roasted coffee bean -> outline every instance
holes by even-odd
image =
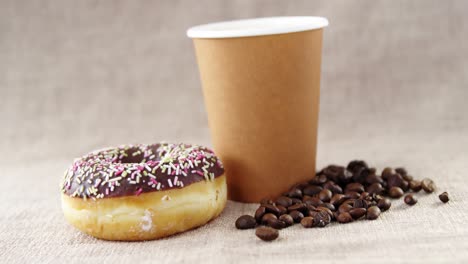
[[[353,207],[349,204],[343,203],[343,204],[339,206],[338,210],[340,213],[349,212]]]
[[[358,199],[360,197],[360,193],[353,191],[347,191],[349,192],[345,192],[345,194],[344,194],[347,199]]]
[[[278,219],[277,218],[277,216],[271,213],[266,213],[262,218],[261,223],[265,225],[267,225],[269,221],[274,220]]]
[[[342,204],[347,198],[346,199],[345,195],[341,194],[337,194],[333,195],[330,201],[330,203],[334,205],[334,206],[338,206]]]
[[[393,174],[394,173],[392,168],[388,167],[384,168],[384,169],[381,174],[382,178],[382,179],[387,180],[389,176]]]
[[[270,219],[266,224],[266,225],[271,227],[275,229],[282,229],[286,227],[286,223],[278,219]]]
[[[310,205],[317,207],[318,205],[323,204],[322,200],[318,199],[320,198],[315,197],[311,197],[307,199],[304,202],[305,204]]]
[[[345,193],[352,192],[356,192],[360,193],[365,191],[364,186],[362,184],[355,182],[356,183],[351,183],[347,184],[345,189]]]
[[[323,188],[320,186],[314,185],[310,185],[305,188],[304,187],[303,194],[305,195],[312,196],[316,195],[321,192]]]
[[[316,227],[324,227],[329,224],[330,224],[332,216],[327,212],[325,211],[321,211],[319,212],[313,216],[313,226]],[[331,211],[330,212],[331,214]]]
[[[255,218],[249,215],[243,215],[236,220],[235,225],[237,229],[250,229],[255,227],[257,223],[256,222]]]
[[[319,194],[319,199],[323,202],[329,202],[333,194],[329,189],[323,189]]]
[[[314,226],[314,218],[309,216],[308,217],[304,217],[300,222],[303,227],[306,228],[310,228]]]
[[[402,167],[399,167],[395,169],[395,172],[400,174],[400,175],[404,177],[405,175],[406,177],[407,173],[406,169]]]
[[[278,230],[274,229],[270,227],[258,227],[255,232],[256,236],[262,240],[266,241],[270,241],[274,240],[278,238],[279,234]]]
[[[444,203],[447,203],[449,200],[448,193],[446,192],[444,192],[439,195],[439,199]]]
[[[295,198],[291,198],[293,206],[295,204],[297,204],[302,203],[302,199]]]
[[[402,197],[404,193],[402,189],[399,187],[395,187],[397,186],[393,187],[389,190],[389,196],[393,198],[398,198]]]
[[[327,176],[322,174],[315,178],[316,182],[315,184],[321,184],[325,183],[328,179]]]
[[[430,193],[434,192],[436,187],[434,181],[428,178],[426,178],[421,181],[422,188],[426,193]]]
[[[332,180],[336,181],[340,175],[341,174],[342,174],[345,169],[344,167],[335,165],[329,165],[323,170],[323,174],[327,176],[330,179],[334,179]]]
[[[310,185],[307,181],[299,183],[295,185],[294,186],[294,187],[300,189],[302,191],[304,191],[302,190]]]
[[[351,215],[347,212],[342,212],[344,213],[340,213],[337,218],[336,218],[339,223],[348,223],[353,221],[353,219]]]
[[[279,205],[275,206],[278,208],[279,212],[278,216],[279,215],[282,215],[288,213],[288,209],[286,207]]]
[[[294,220],[292,216],[288,214],[284,214],[279,217],[279,220],[285,223],[287,228],[289,226],[290,226],[294,224]]]
[[[411,194],[407,194],[404,198],[404,202],[409,205],[413,205],[417,203],[417,201],[418,201],[416,197],[415,197]]]
[[[358,168],[368,168],[368,166],[366,162],[361,160],[353,160],[348,164],[346,168],[352,172],[353,172]]]
[[[369,220],[374,220],[378,218],[381,212],[381,211],[378,206],[372,206],[367,209],[367,213],[366,218]]]
[[[316,209],[322,212],[324,212],[330,215],[330,217],[333,217],[333,211],[328,208],[323,207],[319,207]]]
[[[274,204],[274,203],[271,199],[265,198],[261,200],[260,203],[261,205],[270,204]]]
[[[404,192],[407,192],[409,189],[409,182],[405,180],[403,180],[400,187]]]
[[[391,207],[391,203],[390,199],[386,198],[381,198],[383,199],[378,200],[377,205],[381,210],[381,211],[385,211],[389,209]]]
[[[396,173],[388,176],[387,183],[387,188],[389,188],[389,189],[393,187],[400,187],[401,189],[404,180],[403,179],[401,175],[397,173]]]
[[[409,182],[413,180],[414,180],[413,176],[406,174],[407,175],[402,175],[403,179]]]
[[[339,183],[344,184],[349,183],[353,178],[353,173],[347,169],[345,169],[338,177],[338,179]],[[336,193],[335,191],[334,193]]]
[[[271,213],[272,213],[278,216],[280,214],[280,210],[274,205],[270,204],[264,204],[263,206],[265,207],[266,211],[266,212]]]
[[[368,168],[362,167],[358,167],[360,168],[356,168],[353,172],[353,175],[352,180],[357,183],[365,183],[367,177],[370,173],[370,171]]]
[[[366,178],[366,183],[368,184],[381,183],[379,184],[383,183],[383,181],[382,177],[375,174],[369,174]]]
[[[256,211],[254,217],[255,215],[255,218],[257,222],[257,223],[261,223],[262,219],[262,218],[265,214],[266,212],[266,208],[264,206],[260,206]]]
[[[319,204],[318,208],[322,207],[325,208],[330,209],[328,210],[335,211],[336,209],[336,208],[333,204],[329,203],[324,203],[320,205]]]
[[[381,183],[374,183],[370,185],[366,188],[366,191],[371,194],[382,194],[384,190],[384,189]]]
[[[359,199],[363,199],[367,201],[367,200],[371,200],[373,198],[371,198],[369,193],[367,192],[362,192],[360,195]]]
[[[367,210],[368,209],[362,208],[354,208],[352,209],[348,212],[353,218],[354,219],[356,220],[362,217],[366,214]]]
[[[306,204],[302,203],[297,203],[299,204],[295,204],[289,207],[288,206],[288,211],[290,212],[295,211],[306,212],[307,208]]]
[[[280,205],[286,207],[286,208],[292,205],[292,203],[293,203],[291,198],[284,196],[280,196],[280,197],[276,199],[276,205]]]
[[[292,211],[288,214],[293,218],[294,222],[298,223],[304,218],[304,214],[302,212],[298,211]]]
[[[413,180],[409,182],[409,187],[412,191],[417,192],[419,192],[422,188],[422,186],[421,181],[415,180]]]
[[[363,199],[355,199],[353,204],[353,208],[367,208],[368,206],[367,202]]]
[[[296,198],[301,199],[303,195],[301,189],[297,188],[294,188],[292,189],[285,195],[291,198]]]
[[[326,189],[330,190],[332,193],[336,194],[340,193],[339,194],[343,193],[343,189],[337,184],[331,181],[328,181],[322,186]]]

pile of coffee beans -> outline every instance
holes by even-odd
[[[409,174],[405,168],[385,168],[379,175],[374,167],[369,167],[365,161],[359,160],[353,160],[346,166],[330,165],[318,172],[312,180],[300,183],[293,186],[285,193],[275,199],[263,199],[253,216],[249,215],[244,215],[238,218],[234,226],[239,229],[250,229],[258,227],[256,231],[256,236],[265,241],[275,240],[279,235],[278,230],[299,223],[305,228],[327,227],[331,222],[348,223],[362,219],[373,220],[378,219],[381,213],[391,208],[391,198],[397,199],[404,196],[404,202],[411,206],[417,203],[417,198],[412,194],[424,190],[427,194],[435,191],[437,185],[430,179],[416,180]],[[443,203],[448,202],[448,194],[445,192],[438,196]]]

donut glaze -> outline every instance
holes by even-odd
[[[201,181],[212,181],[224,173],[223,165],[210,149],[196,145],[161,143],[149,145],[126,145],[115,148],[110,148],[93,152],[78,159],[66,170],[61,187],[62,193],[71,197],[87,199],[97,199],[137,195],[144,193],[179,188]]]

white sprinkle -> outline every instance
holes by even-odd
[[[173,187],[172,183],[170,179],[167,180],[167,181],[170,187],[172,188]]]
[[[177,185],[178,180],[178,176],[175,176],[174,180],[174,184]]]

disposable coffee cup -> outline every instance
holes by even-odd
[[[202,25],[190,28],[186,33],[194,42],[214,151],[223,162],[227,179],[229,199],[244,202],[257,202],[266,197],[274,197],[288,190],[291,185],[315,177],[315,169],[319,102],[323,27],[328,25],[327,19],[320,17],[270,17],[264,18],[231,21]]]

